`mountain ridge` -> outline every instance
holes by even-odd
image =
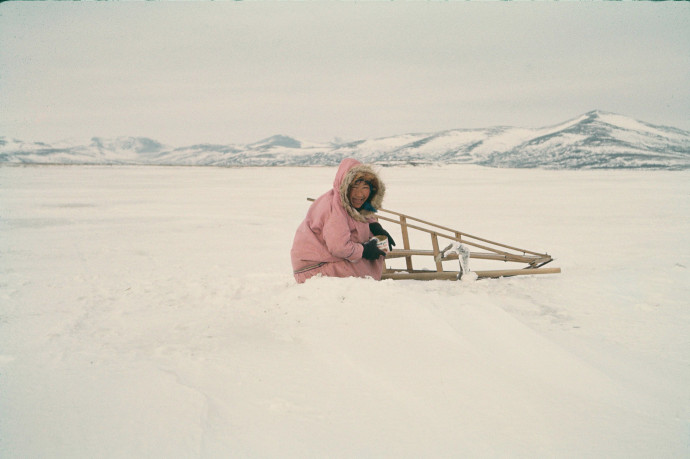
[[[619,168],[690,169],[690,132],[671,127],[655,125],[610,112],[594,110],[569,120],[542,128],[526,128],[503,126],[469,129],[455,129],[426,133],[413,133],[347,142],[313,143],[301,141],[287,135],[279,134],[248,144],[217,144],[203,143],[179,147],[166,146],[148,137],[120,137],[112,139],[93,137],[88,144],[28,142],[0,137],[0,164],[96,164],[218,166],[286,166],[337,165],[344,157],[355,157],[363,161],[384,165],[425,164],[475,164],[491,167],[569,169],[606,169]]]

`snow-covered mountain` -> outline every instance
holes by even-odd
[[[82,145],[67,142],[51,145],[39,142],[26,142],[0,137],[0,163],[71,164],[195,165],[204,166],[272,166],[335,165],[344,157],[352,156],[368,162],[383,164],[445,164],[470,163],[494,167],[567,169],[622,168],[690,169],[690,132],[670,127],[652,125],[620,115],[601,111],[593,111],[555,126],[536,128],[494,127],[481,129],[458,129],[429,133],[407,134],[381,138],[337,143],[308,143],[280,134],[249,144],[198,144],[178,148],[167,146],[148,138],[91,139],[90,143]]]

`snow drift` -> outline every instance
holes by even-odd
[[[5,457],[627,457],[682,457],[690,454],[689,277],[690,177],[687,171],[556,171],[493,169],[474,166],[387,168],[381,171],[389,191],[386,206],[476,234],[544,250],[556,256],[564,274],[464,282],[430,282],[316,278],[297,286],[290,273],[289,249],[294,231],[307,210],[306,196],[316,196],[331,187],[333,168],[4,167],[0,168],[0,456]]]

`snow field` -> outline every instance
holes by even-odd
[[[381,169],[388,191],[386,207],[481,236],[554,255],[563,274],[465,282],[383,281],[318,278],[297,286],[290,273],[289,250],[292,237],[309,204],[305,197],[317,197],[331,186],[336,168],[55,167],[0,167],[0,456],[5,457],[496,457],[680,457],[690,453],[690,334],[689,173],[679,172],[506,170],[467,166]]]

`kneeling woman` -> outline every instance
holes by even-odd
[[[385,260],[385,253],[376,246],[376,241],[369,241],[374,235],[387,235],[391,247],[396,244],[378,222],[374,214],[381,206],[385,192],[385,186],[373,169],[354,159],[349,158],[342,161],[336,174],[332,189],[314,201],[308,211],[305,219],[298,228],[294,238],[291,255],[295,279],[300,283],[318,274],[334,277],[370,277],[380,280]]]

